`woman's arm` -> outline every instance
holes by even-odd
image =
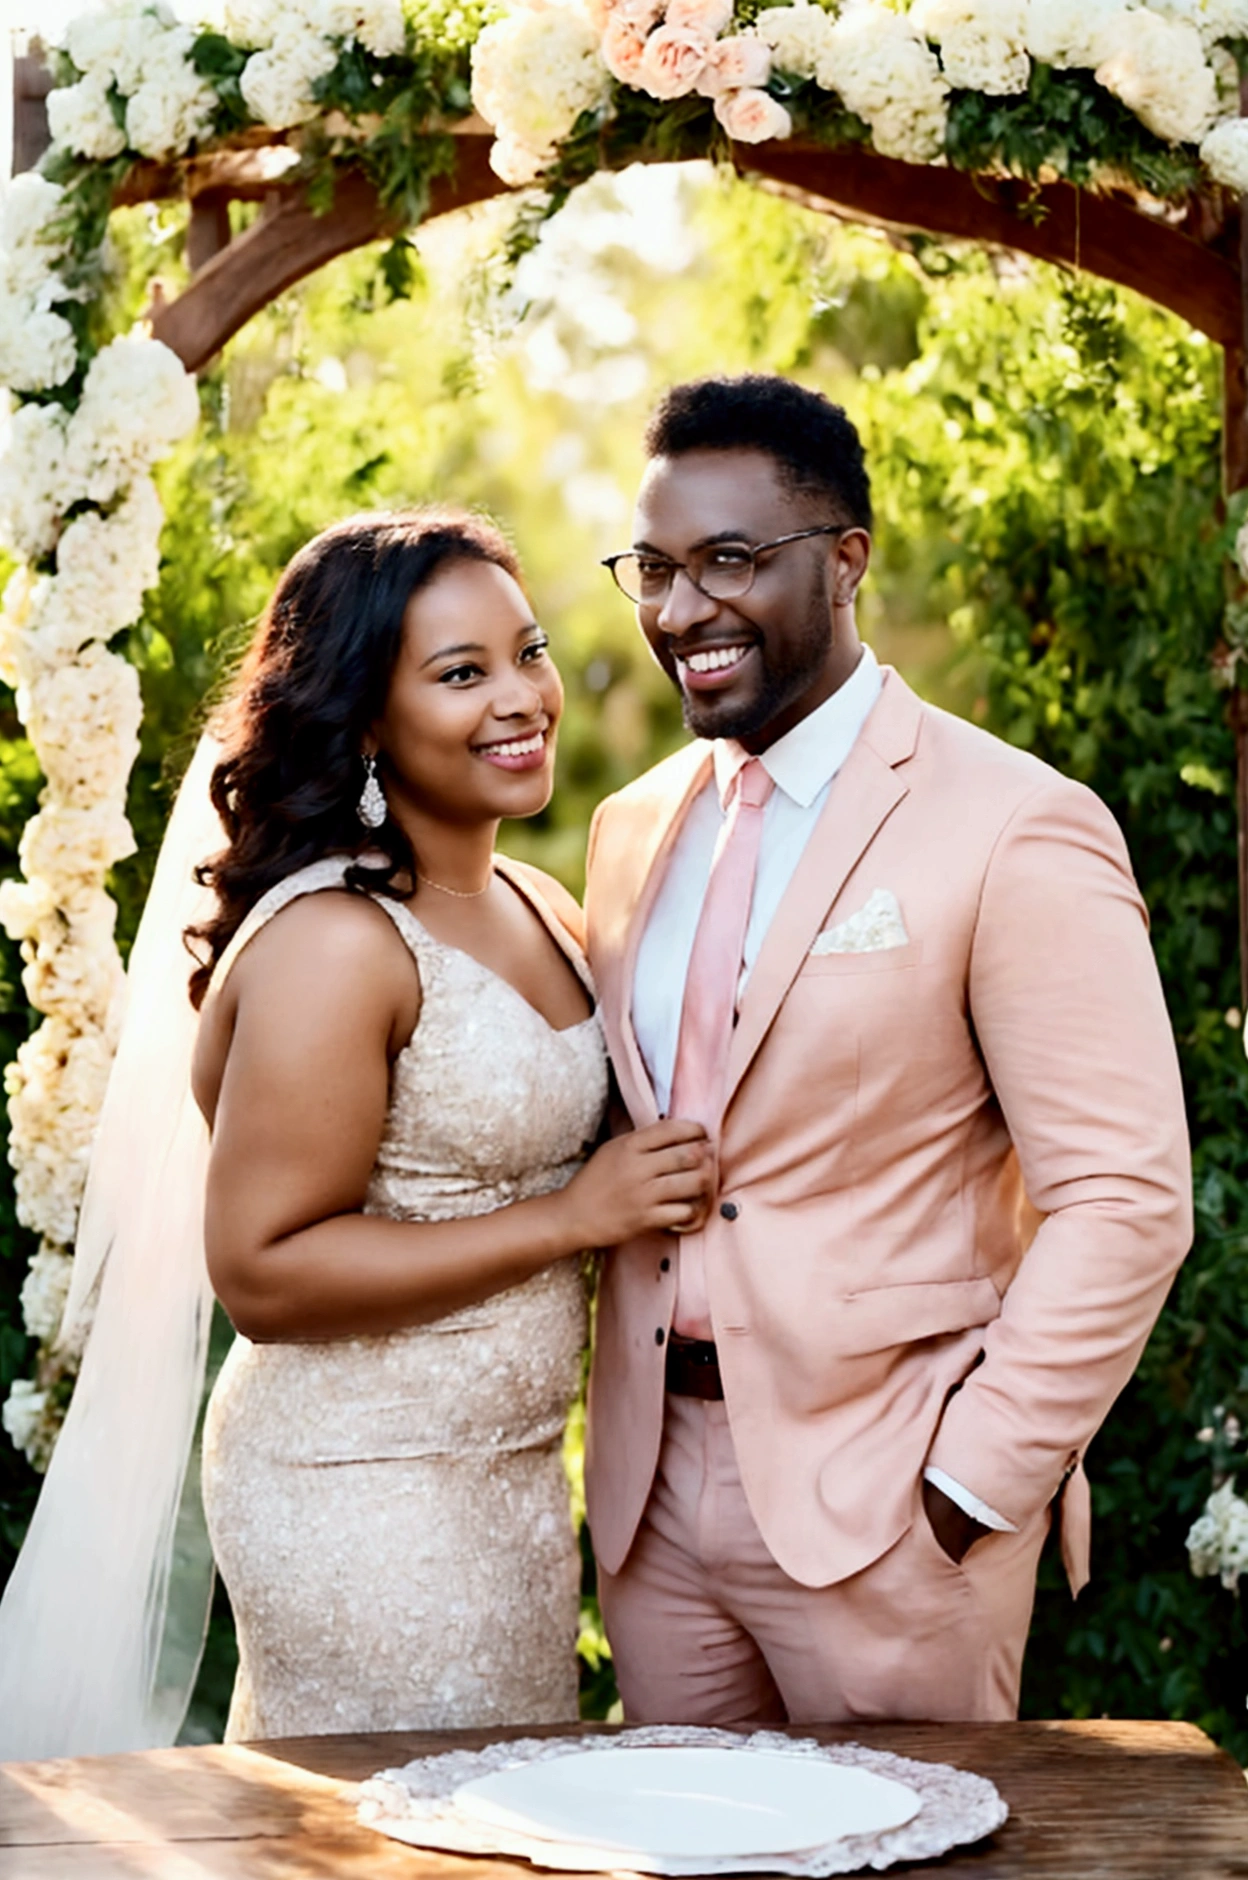
[[[420,997],[414,963],[386,915],[360,898],[320,893],[283,910],[247,947],[230,973],[218,1010],[204,1015],[229,1038],[215,1109],[205,1222],[208,1265],[214,1288],[238,1330],[258,1341],[330,1338],[391,1330],[432,1320],[520,1282],[560,1258],[649,1229],[682,1225],[699,1211],[711,1182],[711,1155],[698,1125],[673,1121],[605,1145],[564,1190],[480,1217],[444,1223],[406,1223],[360,1213],[384,1123],[393,1057],[409,1037]]]

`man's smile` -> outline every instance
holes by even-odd
[[[673,649],[673,657],[677,665],[681,683],[686,689],[702,691],[717,689],[735,679],[755,649],[754,643],[736,643],[681,651]]]

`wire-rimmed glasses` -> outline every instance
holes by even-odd
[[[624,551],[604,558],[601,565],[608,568],[621,592],[634,603],[649,606],[663,605],[669,595],[677,572],[683,572],[697,590],[711,600],[732,600],[747,594],[754,582],[759,557],[792,542],[817,536],[843,533],[853,525],[815,525],[754,546],[738,541],[712,542],[691,551],[684,562],[646,551]]]

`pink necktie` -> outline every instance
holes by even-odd
[[[668,1114],[703,1122],[712,1138],[718,1133],[725,1101],[728,1058],[762,830],[764,807],[774,783],[757,758],[748,759],[728,787],[726,817],[717,842],[688,967]],[[681,1335],[709,1339],[712,1335],[705,1281],[703,1234],[681,1237],[674,1328]]]

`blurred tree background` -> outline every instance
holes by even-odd
[[[1198,1241],[1140,1369],[1089,1455],[1096,1519],[1093,1582],[1073,1609],[1049,1547],[1024,1684],[1024,1715],[1185,1716],[1247,1757],[1248,1643],[1238,1600],[1189,1574],[1183,1539],[1210,1486],[1207,1426],[1218,1407],[1237,1402],[1248,1323],[1248,1188],[1241,1168],[1248,1081],[1239,1031],[1232,739],[1213,676],[1228,534],[1218,503],[1220,360],[1215,348],[1133,296],[1032,264],[847,228],[693,165],[595,180],[577,193],[509,278],[497,262],[515,205],[492,204],[422,232],[410,251],[411,297],[390,303],[378,251],[338,262],[254,320],[205,380],[206,423],[161,475],[167,511],[163,576],[129,648],[141,669],[148,715],[130,802],[140,852],[116,873],[124,941],[133,934],[175,780],[278,571],[299,544],[331,520],[357,509],[443,498],[487,509],[513,534],[568,686],[556,797],[542,818],[506,829],[503,843],[580,888],[585,829],[595,802],[681,741],[678,708],[597,559],[627,543],[644,415],[665,383],[711,370],[786,372],[839,398],[865,432],[877,500],[879,538],[862,614],[865,636],[928,698],[1039,754],[1100,792],[1124,826],[1144,892],[1181,1050],[1196,1157]],[[153,273],[178,283],[184,227],[176,214],[148,207],[116,218],[118,308],[138,311]],[[0,871],[9,871],[40,780],[9,701],[0,694]],[[0,1395],[29,1362],[17,1296],[30,1246],[0,1185]],[[219,1734],[233,1666],[228,1609],[220,1597],[191,1733]],[[20,1456],[0,1438],[0,1578],[11,1564],[38,1484]],[[0,1051],[9,1057],[28,1027],[15,952],[0,943]],[[604,1715],[614,1690],[588,1591],[583,1654],[586,1711]]]

